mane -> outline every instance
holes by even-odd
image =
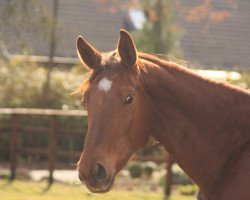
[[[78,88],[73,91],[73,94],[84,93],[90,86],[97,76],[108,68],[111,68],[117,72],[122,70],[121,67],[117,67],[118,62],[119,64],[120,58],[117,51],[118,50],[116,50],[105,53],[103,53],[103,58],[101,63],[101,67],[98,67],[100,68],[94,70],[92,69],[88,72],[89,76]],[[169,72],[173,71],[170,69],[177,69],[185,71],[191,71],[173,62],[168,61],[161,59],[158,57],[154,55],[139,52],[138,55],[137,67],[135,71],[138,75],[142,72],[147,73],[149,67],[150,68],[155,68],[155,69],[159,68],[159,67],[169,71]]]
[[[139,62],[141,63],[149,62],[149,65],[147,65],[156,69],[155,65],[156,66],[166,70],[168,73],[174,76],[176,76],[178,74],[184,74],[190,76],[191,76],[197,80],[203,80],[203,83],[209,83],[213,85],[214,86],[219,86],[216,88],[226,88],[230,90],[231,91],[236,91],[242,94],[250,95],[250,91],[245,89],[231,84],[227,82],[214,79],[212,79],[202,76],[198,74],[192,69],[187,68],[173,62],[167,61],[163,59],[161,59],[156,56],[144,53],[139,53],[138,57],[144,62]]]
[[[177,71],[187,73],[194,76],[202,78],[193,71],[173,62],[162,59],[154,55],[143,53],[138,53],[138,57],[137,66],[135,70],[134,71],[137,75],[142,73],[143,71],[146,75],[149,69],[155,69],[155,70],[160,68],[165,70],[169,72],[170,74],[174,75]],[[103,58],[100,67],[94,70],[90,68],[89,74],[90,74],[88,78],[73,92],[73,94],[82,93],[83,93],[90,87],[91,83],[95,80],[97,76],[107,69],[111,69],[117,72],[118,73],[126,68],[119,65],[120,59],[117,50],[116,50],[105,53],[103,53]]]
[[[183,72],[191,74],[195,76],[200,76],[195,73],[194,70],[184,67],[183,66],[178,64],[174,62],[163,59],[160,58],[154,55],[143,53],[139,53],[138,58],[143,61],[142,63],[146,61],[148,65],[149,65],[154,68],[159,68],[159,67],[166,70],[171,74],[175,73],[176,71],[177,70],[181,72]],[[140,65],[139,67],[141,67]]]
[[[167,66],[169,67],[182,68],[181,66],[173,62],[168,61],[163,59],[161,59],[158,57],[154,55],[143,53],[139,53],[138,57],[140,58],[138,59],[142,59],[142,60],[150,62],[152,65],[152,63],[156,65],[160,66],[164,68],[165,65],[165,67]]]
[[[117,50],[116,50],[105,53],[103,53],[102,56],[103,56],[100,67],[96,69],[92,69],[87,67],[89,70],[88,74],[89,74],[87,79],[83,81],[81,85],[76,89],[73,92],[73,94],[83,93],[89,88],[91,84],[96,78],[96,77],[104,71],[108,69],[112,69],[114,71],[119,72],[123,70],[127,70],[127,68],[118,66],[120,61],[120,58],[118,54]],[[138,61],[136,70],[136,74],[140,73],[140,71],[146,71],[144,64],[139,61]]]

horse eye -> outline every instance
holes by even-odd
[[[131,104],[133,102],[134,96],[131,94],[129,94],[126,98],[125,102],[123,103],[127,104]]]

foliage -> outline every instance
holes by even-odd
[[[177,171],[173,171],[172,174],[173,172],[172,177],[172,184],[177,185],[192,185],[193,183],[189,177],[183,172]],[[159,184],[163,186],[166,184],[166,175],[163,175],[160,179]]]
[[[173,184],[182,185],[184,185],[193,184],[191,180],[185,173],[179,172],[174,172],[172,178],[172,180]]]
[[[179,26],[175,23],[175,19],[174,15],[172,11],[172,0],[162,1],[164,0],[144,0],[143,3],[143,10],[147,17],[147,20],[142,30],[139,30],[133,33],[134,39],[135,37],[135,42],[139,50],[147,53],[167,55],[168,58],[172,58],[181,57],[180,48],[179,49],[180,44],[179,39],[181,35],[181,30]]]
[[[141,163],[139,162],[134,161],[136,162],[131,162],[129,166],[128,165],[128,170],[131,177],[132,178],[140,178],[142,176],[143,168]]]
[[[243,72],[240,80],[234,81],[232,81],[230,82],[238,86],[243,88],[248,89],[250,88],[250,71],[247,71]]]
[[[187,185],[183,186],[179,186],[178,188],[181,194],[184,195],[195,195],[193,194],[197,193],[198,188],[196,187],[198,186],[192,185]]]
[[[80,105],[80,96],[72,96],[71,94],[80,84],[83,81],[84,77],[80,75],[77,68],[67,69],[54,69],[54,73],[52,74],[50,91],[51,91],[47,97],[50,103],[49,105],[44,102],[43,93],[43,85],[46,75],[46,67],[35,63],[31,63],[17,58],[9,62],[0,61],[0,94],[0,107],[11,107],[42,108],[65,109],[63,110],[72,109],[83,109]],[[48,134],[44,132],[44,134],[19,134],[19,147],[31,147],[42,148],[44,149],[48,147]],[[75,151],[81,151],[83,146],[83,136],[79,134],[77,135],[63,134],[58,137],[58,145],[60,149]],[[76,117],[60,116],[58,118],[59,128],[78,128],[82,130],[86,129],[87,123],[86,118]],[[23,126],[49,127],[50,125],[49,116],[19,116],[19,123]],[[9,142],[9,133],[7,131],[0,135],[0,146],[3,148],[8,148]],[[0,127],[10,127],[10,123],[11,117],[8,115],[0,115]],[[29,157],[21,155],[21,159],[29,160],[33,157],[29,156]],[[2,154],[1,159],[8,159],[8,153]]]
[[[46,75],[43,84],[43,100],[47,108],[51,102],[48,96],[52,91],[50,90],[51,86],[51,78],[53,70],[53,58],[55,55],[56,47],[59,41],[59,37],[58,37],[61,32],[58,28],[59,28],[57,18],[59,2],[58,0],[53,0],[53,9],[51,9],[41,2],[34,0],[21,0],[19,1],[7,1],[3,2],[3,10],[0,17],[2,24],[6,26],[11,28],[15,33],[18,38],[15,45],[18,50],[20,54],[31,55],[33,50],[30,45],[29,46],[31,34],[36,34],[38,38],[42,38],[46,41],[48,41],[49,47],[47,53],[49,57],[49,67],[46,71]]]
[[[29,52],[30,54],[31,49],[28,49],[28,45],[27,45],[29,37],[26,35],[31,31],[37,34],[41,34],[48,38],[50,30],[52,26],[52,16],[46,11],[50,10],[44,6],[40,1],[34,0],[21,0],[19,1],[6,1],[3,10],[1,14],[0,19],[4,25],[13,28],[18,38],[17,44],[21,53]]]
[[[193,23],[202,23],[206,24],[208,21],[211,22],[222,22],[231,16],[229,10],[219,9],[214,10],[214,6],[215,2],[208,0],[197,1],[195,5],[191,7],[188,7],[184,6],[182,2],[178,0],[175,0],[175,4],[180,13],[186,13],[184,14],[183,14],[186,20]],[[224,0],[224,4],[232,8],[235,6],[235,2],[231,1]]]
[[[0,61],[0,93],[5,95],[0,95],[0,107],[27,107],[63,109],[74,109],[79,108],[80,104],[80,98],[75,96],[71,96],[72,91],[80,85],[84,78],[76,72],[75,68],[68,70],[63,70],[55,69],[52,75],[51,80],[51,85],[50,92],[47,98],[49,98],[50,105],[46,105],[43,101],[42,90],[43,84],[46,77],[46,69],[44,66],[34,63],[29,62],[17,58],[12,61],[8,62]]]
[[[163,147],[157,142],[156,143],[154,138],[153,141],[153,143],[149,145],[145,146],[145,147],[141,153],[144,155],[164,155],[165,151]]]
[[[150,161],[146,162],[143,164],[143,170],[144,174],[148,177],[151,177],[153,173],[153,172],[156,168],[157,167],[155,163]]]
[[[160,187],[161,186],[165,186],[166,184],[166,175],[165,174],[161,176],[159,182]]]
[[[0,180],[0,187],[1,199],[8,200],[18,200],[22,199],[29,200],[67,200],[71,199],[78,200],[118,200],[116,199],[123,200],[152,200],[150,199],[158,200],[162,200],[164,195],[157,193],[145,193],[138,191],[131,192],[125,191],[112,190],[111,192],[104,194],[97,194],[89,193],[85,187],[81,186],[81,187],[73,185],[68,185],[55,183],[49,190],[46,190],[47,186],[46,182],[40,182],[40,183],[20,181],[9,182]],[[169,200],[195,200],[195,197],[191,196],[187,196],[173,195]]]

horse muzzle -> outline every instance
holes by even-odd
[[[97,164],[96,164],[91,172],[87,175],[85,175],[83,169],[82,171],[80,167],[79,166],[78,171],[79,180],[86,185],[86,186],[91,192],[98,193],[104,193],[110,191],[113,185],[115,176],[115,169],[114,172],[110,175],[108,175],[107,168],[106,170],[105,166],[99,163]]]

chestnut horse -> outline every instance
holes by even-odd
[[[84,40],[80,35],[77,40],[78,55],[92,73],[89,79],[81,85],[78,91],[85,93],[83,98],[88,112],[88,129],[83,152],[78,163],[79,178],[91,192],[106,192],[111,189],[116,175],[128,161],[132,154],[144,146],[151,136],[160,142],[182,168],[201,189],[205,199],[210,200],[250,200],[250,93],[242,89],[227,84],[201,77],[194,72],[171,62],[164,61],[154,56],[137,52],[132,38],[128,32],[121,30],[117,49],[107,53],[101,53]]]

